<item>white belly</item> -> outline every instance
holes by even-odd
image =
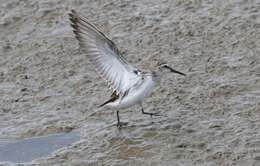
[[[115,102],[107,104],[108,107],[121,109],[130,107],[143,101],[145,97],[149,95],[151,92],[153,88],[156,84],[157,83],[153,81],[151,77],[147,77],[144,82],[137,88],[139,89],[131,89],[127,95],[121,100],[116,100]]]

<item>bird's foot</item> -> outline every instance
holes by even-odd
[[[127,122],[119,122],[118,121],[117,126],[119,129],[122,127],[127,125],[129,123]]]
[[[148,115],[152,116],[150,117],[155,116],[164,116],[159,113],[160,112],[155,113],[143,112],[143,114]]]

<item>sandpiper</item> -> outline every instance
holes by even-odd
[[[143,108],[142,103],[145,97],[149,95],[155,85],[159,83],[162,76],[166,73],[170,72],[177,73],[181,75],[185,76],[185,74],[171,68],[168,64],[164,63],[158,65],[158,70],[156,71],[144,72],[136,68],[127,62],[118,49],[113,41],[111,40],[101,31],[94,25],[87,20],[84,16],[72,9],[69,15],[70,19],[72,28],[76,38],[79,42],[80,47],[86,54],[86,55],[95,68],[98,73],[106,80],[113,91],[110,99],[104,103],[99,106],[104,108],[104,106],[115,109],[117,114],[117,126],[120,127],[128,123],[121,122],[119,116],[119,110],[130,107],[136,104],[140,106],[143,114],[154,116],[158,116],[158,113],[151,113],[145,112]]]

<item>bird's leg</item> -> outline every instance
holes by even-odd
[[[142,113],[146,115],[150,115],[151,117],[154,116],[162,116],[158,113],[153,113],[145,112],[143,108],[142,103],[140,103]]]
[[[117,125],[119,128],[120,124],[119,111],[117,109]]]
[[[119,111],[118,109],[117,111],[117,127],[120,128],[124,125],[127,125],[129,123],[125,122],[120,122]]]

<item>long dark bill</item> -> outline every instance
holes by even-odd
[[[175,73],[185,76],[187,75],[183,73],[172,68],[168,66],[164,66],[167,68],[172,72]]]

